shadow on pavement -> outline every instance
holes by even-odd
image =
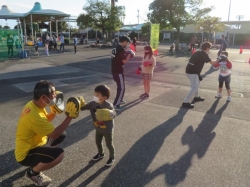
[[[109,167],[103,166],[103,167],[99,169],[96,173],[87,178],[85,181],[78,185],[78,187],[83,187],[87,186],[93,181],[103,172],[108,169],[109,169]]]
[[[206,73],[202,75],[202,78],[204,78],[208,75],[213,73],[214,72],[218,70],[219,69],[214,69],[212,65],[211,65],[210,69],[206,72],[204,72]]]
[[[129,187],[136,186],[144,186],[149,180],[148,176],[145,174],[147,169],[158,152],[163,144],[166,137],[172,133],[176,127],[178,127],[182,122],[184,117],[188,111],[188,110],[180,108],[177,114],[162,124],[158,126],[146,134],[134,144],[131,148],[113,169],[103,182],[101,186],[105,187],[110,186],[131,186]]]
[[[209,147],[216,135],[213,131],[218,124],[221,118],[223,113],[226,109],[228,105],[227,101],[215,114],[215,111],[219,101],[219,99],[217,99],[209,110],[206,114],[201,122],[198,127],[194,131],[192,126],[189,126],[186,131],[183,135],[181,139],[183,145],[189,145],[189,150],[175,162],[171,164],[166,164],[162,166],[153,172],[151,173],[147,173],[146,175],[149,180],[147,181],[150,182],[154,178],[160,175],[165,174],[165,180],[168,185],[176,185],[180,182],[184,181],[188,170],[192,164],[192,158],[196,153],[199,159],[203,157],[206,153]],[[211,115],[211,113],[214,114],[215,115]]]
[[[147,170],[157,153],[160,149],[166,137],[172,133],[174,129],[182,123],[184,117],[188,110],[180,108],[177,114],[145,135],[133,145],[131,149],[126,154],[114,168],[107,177],[102,184],[103,187],[110,186],[128,186],[132,187],[137,186],[144,186],[146,185],[155,178],[160,175],[165,175],[166,185],[176,185],[180,182],[185,180],[186,176],[186,173],[190,167],[193,156],[197,154],[198,158],[202,158],[207,151],[216,134],[213,131],[219,122],[225,109],[227,108],[228,102],[215,113],[216,108],[219,100],[216,100],[204,117],[198,128],[194,131],[192,126],[188,127],[181,139],[183,145],[189,144],[189,150],[175,162],[171,164],[165,164],[154,171],[149,173]],[[172,153],[166,153],[166,155]]]
[[[86,172],[93,166],[98,162],[100,161],[100,160],[98,161],[89,161],[88,165],[87,165],[82,169],[75,174],[60,185],[58,186],[61,187],[66,187],[70,185],[70,184],[84,173]]]

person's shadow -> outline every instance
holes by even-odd
[[[210,69],[202,75],[201,74],[202,78],[204,78],[209,75],[218,70],[219,69],[214,69],[213,65],[211,65]]]
[[[175,162],[171,164],[166,164],[162,166],[153,172],[146,174],[149,182],[154,178],[160,175],[165,174],[165,180],[168,185],[176,185],[180,182],[184,181],[188,170],[192,164],[192,158],[196,153],[199,159],[203,157],[206,153],[209,147],[216,135],[213,131],[218,124],[221,118],[223,113],[228,106],[228,102],[226,103],[215,113],[215,111],[219,101],[219,99],[217,99],[212,106],[207,112],[202,121],[194,131],[192,126],[189,126],[186,131],[183,135],[181,139],[183,145],[189,145],[189,150]]]
[[[158,152],[162,146],[165,140],[182,122],[184,117],[189,110],[180,108],[176,114],[165,122],[157,126],[139,139],[116,165],[105,179],[101,185],[102,187],[111,186],[130,186],[130,187],[134,186],[138,187],[139,186],[144,186],[148,180],[148,176],[145,175],[147,169],[154,159]],[[133,134],[136,135],[136,133]]]

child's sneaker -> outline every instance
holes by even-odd
[[[124,109],[119,106],[121,105],[117,105],[113,107],[115,108],[114,109],[117,111],[122,111]]]
[[[33,182],[35,185],[40,186],[45,186],[49,185],[52,180],[52,179],[45,175],[41,172],[39,172],[41,173],[35,176],[30,176],[28,173],[28,171],[26,171],[25,175],[25,179],[26,178]]]
[[[123,100],[119,103],[121,104],[125,104],[127,102]]]
[[[109,158],[109,159],[106,164],[106,166],[112,166],[114,163],[115,159],[113,158]]]
[[[220,93],[216,93],[218,94],[214,97],[217,98],[221,98],[222,96],[222,94]]]
[[[231,96],[228,96],[227,101],[230,102],[231,100]]]
[[[104,156],[104,154],[99,154],[99,153],[91,159],[94,161],[96,161],[103,158]]]

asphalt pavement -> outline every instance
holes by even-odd
[[[232,102],[227,102],[225,89],[221,99],[215,99],[218,87],[218,71],[213,70],[209,64],[205,64],[202,74],[203,80],[200,85],[200,95],[205,97],[205,101],[196,103],[194,109],[190,110],[180,107],[189,90],[189,81],[185,73],[185,68],[190,55],[180,54],[172,56],[165,55],[170,46],[160,45],[149,100],[141,101],[138,96],[144,92],[141,77],[135,74],[136,68],[141,65],[143,53],[143,46],[138,47],[135,57],[125,65],[126,92],[124,99],[128,102],[123,106],[124,110],[119,112],[115,120],[115,129],[114,140],[116,159],[115,163],[111,168],[104,167],[108,157],[108,152],[106,148],[104,159],[93,163],[91,159],[97,152],[94,129],[89,111],[81,112],[79,117],[73,120],[67,131],[67,139],[60,145],[65,151],[65,156],[61,164],[44,173],[54,179],[49,187],[83,187],[87,186],[116,187],[132,187],[151,186],[163,187],[167,186],[190,187],[250,187],[250,179],[249,175],[250,165],[248,149],[250,141],[249,115],[250,111],[249,103],[250,99],[250,66],[248,62],[250,55],[250,50],[245,50],[240,55],[238,49],[228,49],[229,57],[233,64],[231,89],[232,87]],[[37,81],[42,80],[50,80],[54,82],[57,90],[64,92],[65,100],[72,96],[83,96],[87,102],[93,98],[93,89],[100,84],[107,84],[111,89],[111,103],[116,95],[116,86],[110,73],[110,48],[87,48],[83,45],[79,45],[77,53],[73,53],[73,46],[66,46],[65,54],[58,51],[51,51],[49,57],[45,56],[42,47],[39,51],[41,56],[24,59],[12,59],[5,61],[0,61],[0,133],[0,187],[29,187],[34,186],[24,178],[25,168],[15,162],[14,156],[16,124],[23,106],[32,99],[32,91]],[[56,127],[65,117],[63,113],[53,121]],[[212,59],[216,58],[217,50],[211,50],[209,54]]]

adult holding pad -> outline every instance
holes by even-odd
[[[55,146],[61,143],[66,137],[66,133],[64,132],[69,125],[72,119],[71,115],[66,116],[66,117],[62,123],[56,127],[50,122],[55,118],[56,114],[60,113],[64,110],[63,93],[55,91],[55,87],[53,83],[48,81],[42,80],[36,84],[33,93],[33,100],[28,102],[24,107],[18,121],[16,134],[16,138],[15,157],[17,162],[22,165],[28,167],[24,176],[35,184],[35,185],[42,186],[48,185],[51,181],[51,178],[43,174],[42,171],[51,169],[61,162],[63,158],[64,154],[64,150]],[[48,113],[45,108],[47,105],[52,110]]]
[[[117,85],[117,91],[115,99],[113,104],[116,110],[122,110],[120,106],[120,104],[126,103],[123,101],[123,99],[125,91],[125,84],[123,71],[124,67],[124,63],[125,65],[131,57],[132,51],[126,52],[125,50],[127,46],[130,41],[128,37],[124,36],[122,36],[121,38],[120,36],[119,45],[115,47],[117,48],[113,48],[111,56],[112,67],[112,71],[113,79],[116,83]]]
[[[191,100],[200,101],[204,101],[205,99],[201,97],[200,96],[198,91],[199,89],[200,81],[202,81],[202,77],[200,75],[205,63],[209,63],[213,65],[217,63],[219,61],[212,61],[209,57],[207,53],[209,52],[211,47],[212,47],[212,44],[208,42],[204,42],[201,47],[203,49],[200,51],[198,51],[193,54],[190,59],[187,65],[186,69],[186,73],[190,81],[191,86],[190,90],[188,94],[184,100],[182,104],[183,107],[190,108],[194,108],[194,104],[191,103]]]

